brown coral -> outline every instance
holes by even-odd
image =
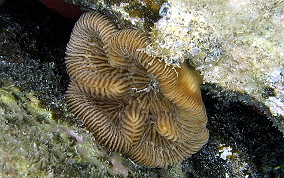
[[[207,118],[206,113],[201,97],[198,76],[183,63],[181,68],[166,66],[164,62],[158,59],[147,55],[143,50],[148,44],[148,35],[135,30],[119,30],[105,17],[96,13],[85,13],[77,22],[72,32],[70,41],[67,46],[66,59],[67,70],[71,78],[71,82],[66,95],[69,108],[75,115],[83,120],[84,124],[94,135],[97,141],[103,146],[113,151],[123,153],[138,164],[151,167],[165,167],[181,161],[199,150],[208,141],[208,131],[206,127]]]

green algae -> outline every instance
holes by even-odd
[[[1,134],[2,136],[0,142],[2,155],[1,158],[1,168],[2,176],[21,177],[56,177],[62,175],[68,175],[73,177],[94,174],[97,170],[93,163],[96,162],[93,149],[89,135],[89,142],[77,143],[76,139],[71,136],[70,132],[78,132],[78,137],[82,137],[83,131],[77,128],[74,128],[67,123],[55,120],[52,111],[49,110],[40,106],[40,101],[31,93],[24,93],[15,87],[11,87],[7,88],[0,88],[0,93],[1,113],[0,117],[1,121]],[[85,157],[89,156],[94,159],[88,163],[90,168],[76,172],[77,167],[83,167],[86,162]],[[84,152],[79,152],[77,151],[83,148]]]

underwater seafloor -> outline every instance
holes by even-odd
[[[19,1],[15,0],[7,0],[0,8],[0,119],[2,123],[0,127],[0,177],[148,177],[257,177],[264,177],[268,178],[279,177],[284,177],[284,140],[283,135],[261,111],[257,108],[243,104],[247,100],[254,100],[248,96],[243,96],[243,102],[234,97],[238,93],[222,94],[227,92],[213,85],[204,84],[202,92],[208,115],[208,128],[210,132],[209,142],[198,152],[178,165],[166,169],[158,168],[148,168],[139,166],[118,154],[110,153],[97,146],[92,137],[73,116],[67,109],[64,99],[64,95],[69,81],[64,62],[65,48],[75,21],[63,17],[52,12],[39,2],[34,0]],[[215,88],[219,93],[210,91],[210,88]]]

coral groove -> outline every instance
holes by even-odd
[[[136,30],[118,30],[114,24],[105,17],[96,13],[90,12],[81,16],[74,28],[67,49],[66,65],[71,81],[66,96],[70,110],[79,118],[83,120],[85,126],[91,131],[98,142],[103,146],[113,151],[123,153],[135,162],[148,167],[165,167],[181,161],[198,151],[208,141],[208,131],[206,127],[207,119],[205,108],[203,104],[199,87],[199,77],[183,63],[180,68],[166,65],[161,59],[146,55],[145,49],[149,42],[147,35]]]

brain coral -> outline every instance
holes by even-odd
[[[84,124],[93,134],[99,144],[112,151],[122,153],[138,164],[150,167],[165,167],[179,162],[198,151],[208,141],[208,131],[206,127],[207,118],[199,87],[200,80],[195,71],[190,69],[183,63],[180,68],[166,65],[161,59],[147,55],[144,50],[149,43],[148,36],[136,30],[120,30],[104,16],[90,11],[81,16],[74,28],[67,46],[66,59],[67,71],[71,79],[66,95],[68,105],[71,111],[79,118],[83,120]]]

